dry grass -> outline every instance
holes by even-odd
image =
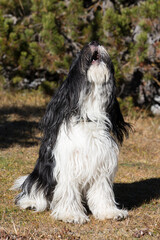
[[[1,226],[0,231],[1,239],[74,239],[79,239],[86,240],[90,239],[101,240],[105,239],[109,240],[118,239],[160,239],[160,160],[160,119],[142,114],[138,114],[130,120],[134,126],[135,130],[125,142],[121,150],[119,165],[119,169],[115,181],[115,192],[116,198],[120,205],[129,209],[129,218],[123,221],[106,220],[101,222],[96,220],[91,215],[89,223],[82,225],[67,224],[59,221],[54,221],[50,216],[50,212],[35,213],[29,210],[21,210],[14,205],[13,200],[16,193],[9,190],[16,178],[21,175],[27,174],[32,170],[38,155],[39,143],[40,134],[38,130],[38,123],[45,110],[45,106],[49,98],[37,92],[9,93],[0,90],[0,160],[1,170],[0,174],[1,188],[0,194],[1,198],[0,202]]]

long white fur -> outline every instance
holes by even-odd
[[[89,97],[82,90],[79,102],[82,120],[77,123],[77,119],[73,117],[69,126],[64,122],[61,126],[53,153],[56,160],[56,165],[53,173],[57,183],[54,192],[53,199],[50,205],[52,212],[52,216],[56,219],[68,222],[83,223],[89,220],[82,203],[82,199],[86,199],[89,207],[96,219],[117,218],[125,218],[127,215],[127,211],[118,209],[116,206],[112,185],[117,168],[117,164],[119,151],[117,144],[111,136],[109,130],[106,132],[106,123],[111,127],[111,123],[105,113],[105,104],[108,100],[103,98],[103,83],[109,81],[109,71],[105,63],[101,62],[98,64],[96,63],[92,64],[87,73],[88,79],[90,81],[92,90],[91,89]],[[29,207],[36,208],[36,211],[44,211],[47,207],[47,202],[42,191],[35,192],[35,186],[34,184],[29,195],[22,195],[22,197],[18,203],[22,209]],[[20,187],[26,178],[26,176],[16,181],[14,188],[16,189]],[[106,51],[103,47],[99,46],[99,50],[101,54],[106,54]],[[111,89],[105,89],[110,93]],[[91,121],[87,121],[88,117]]]
[[[22,195],[19,201],[18,200],[18,205],[23,209],[30,208],[35,211],[38,212],[43,211],[47,208],[48,204],[42,190],[38,191],[36,191],[36,185],[34,184],[31,189],[31,190],[30,194],[25,194],[24,196],[22,191],[20,194]],[[17,190],[21,189],[21,187],[28,176],[27,174],[26,176],[22,176],[17,179],[14,184],[10,189],[11,190]]]
[[[36,187],[35,183],[32,187],[31,191],[29,195],[25,195],[23,196],[22,194],[22,196],[18,202],[18,205],[23,209],[30,208],[35,211],[38,212],[44,211],[47,208],[48,204],[42,190],[36,191]],[[23,194],[23,193],[24,192],[20,193]]]
[[[85,213],[81,200],[84,197],[87,201],[89,207],[93,214],[98,219],[127,217],[127,211],[118,209],[115,203],[112,185],[117,168],[118,152],[119,154],[118,146],[114,140],[110,135],[109,129],[107,133],[105,123],[111,124],[110,120],[107,117],[104,110],[106,99],[103,99],[102,94],[103,89],[102,85],[104,81],[108,81],[109,77],[109,72],[105,64],[102,61],[99,65],[93,64],[88,71],[88,80],[93,83],[91,93],[87,98],[82,91],[79,103],[81,108],[81,116],[84,120],[76,124],[76,120],[73,118],[69,127],[64,122],[61,126],[56,145],[53,151],[56,161],[56,166],[54,170],[54,175],[58,183],[55,189],[52,204],[51,202],[52,216],[56,219],[71,222],[82,223],[88,221],[88,218]],[[91,122],[87,122],[87,117],[93,121]]]

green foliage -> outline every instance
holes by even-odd
[[[94,40],[99,41],[107,47],[108,51],[112,58],[115,68],[117,82],[120,84],[126,79],[125,74],[146,61],[148,49],[148,34],[152,34],[154,21],[158,21],[160,14],[160,1],[150,0],[140,2],[140,4],[128,6],[126,0],[119,0],[114,4],[115,8],[103,8],[102,1],[95,2],[90,6],[86,7],[84,1],[80,0],[59,1],[55,0],[21,0],[17,1],[5,0],[1,0],[0,15],[0,61],[1,69],[8,74],[8,67],[14,69],[8,77],[11,85],[16,85],[26,77],[29,78],[29,73],[31,73],[30,82],[34,79],[37,72],[43,70],[54,74],[58,72],[60,79],[64,79],[64,74],[59,73],[68,69],[76,50],[82,46],[87,42]],[[137,25],[142,29],[134,42],[132,40],[134,30]],[[131,41],[125,41],[129,37]]]
[[[154,18],[158,18],[160,15],[160,1],[158,0],[148,0],[144,2],[142,2],[141,7],[141,15],[146,18],[150,18],[152,21]]]
[[[4,14],[12,14],[14,16],[18,17],[22,17],[26,15],[28,15],[32,12],[30,12],[31,8],[31,1],[29,0],[22,0],[24,1],[20,0],[19,1],[5,0],[1,0],[1,7],[3,11]]]
[[[83,16],[85,12],[84,13],[83,5],[83,1],[79,0],[77,1],[71,0],[66,10],[65,16],[64,17],[66,24],[66,26],[64,26],[64,30],[67,34],[69,37],[70,38],[74,40],[72,41],[77,41],[77,35],[81,36],[81,30],[83,27]]]
[[[22,78],[17,76],[13,78],[12,81],[13,86],[18,85],[22,80]]]
[[[90,40],[95,40],[99,41],[99,40],[103,34],[103,31],[101,25],[103,20],[101,11],[99,10],[97,10],[94,15],[94,20],[91,25],[91,30],[92,36]]]
[[[46,46],[54,56],[54,54],[63,53],[65,49],[64,48],[64,39],[62,35],[60,34],[59,33],[58,28],[56,22],[56,15],[54,13],[50,12],[48,13],[43,15],[42,20],[43,30],[41,32],[41,36],[46,44]]]
[[[129,35],[130,33],[131,28],[130,27],[131,22],[130,15],[130,10],[128,8],[124,9],[122,9],[121,13],[116,12],[115,10],[111,8],[106,10],[106,15],[105,13],[103,24],[104,22],[104,28],[105,30],[110,32],[115,36],[117,41],[121,37]]]
[[[140,33],[137,38],[137,42],[133,48],[133,55],[134,53],[137,54],[139,57],[139,59],[137,63],[142,62],[144,62],[147,56],[148,45],[147,40],[147,33],[144,31]]]
[[[120,11],[111,8],[106,10],[103,20],[103,24],[105,33],[107,33],[106,39],[103,37],[103,43],[108,46],[109,52],[111,54],[115,68],[116,76],[117,79],[120,84],[124,82],[126,71],[129,73],[133,69],[143,63],[147,60],[148,48],[149,44],[148,43],[148,34],[151,34],[153,30],[153,20],[157,22],[160,14],[160,1],[150,0],[143,2],[139,5],[132,6],[126,7],[120,7]],[[137,25],[140,27],[141,31],[136,37],[136,41],[132,41],[126,42],[124,38],[128,37],[132,39],[134,30]],[[123,53],[127,53],[127,57],[124,62],[124,57]],[[123,63],[126,65],[128,65],[123,67],[119,66]],[[126,3],[123,0],[119,3]],[[129,68],[127,66],[131,66]]]
[[[139,25],[143,31],[148,32],[146,33],[150,33],[152,29],[150,28],[152,28],[150,24],[151,23],[145,20],[147,19],[142,19],[139,23]]]
[[[42,82],[43,83],[39,86],[38,90],[44,93],[48,94],[53,95],[53,89],[57,87],[57,83],[56,85],[55,82],[51,81],[53,82],[46,81]]]

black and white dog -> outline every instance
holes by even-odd
[[[119,151],[119,146],[123,141],[124,135],[128,135],[128,130],[129,124],[124,121],[116,96],[116,91],[113,66],[110,57],[104,47],[95,42],[91,42],[83,48],[71,66],[67,79],[63,83],[49,104],[42,122],[44,133],[39,153],[39,157],[32,173],[16,180],[13,189],[20,189],[21,193],[16,197],[16,204],[24,209],[29,208],[33,209],[37,211],[42,211],[49,207],[52,211],[52,215],[55,219],[62,220],[66,222],[83,223],[89,220],[83,203],[86,202],[94,217],[101,220],[113,218],[116,219],[126,218],[127,214],[126,210],[118,209],[116,205],[113,190],[113,182],[117,167],[117,163]]]

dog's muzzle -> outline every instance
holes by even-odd
[[[100,46],[98,42],[94,41],[92,41],[89,45],[93,55],[92,56],[91,60],[92,64],[99,63],[100,62],[100,58],[99,47]]]

